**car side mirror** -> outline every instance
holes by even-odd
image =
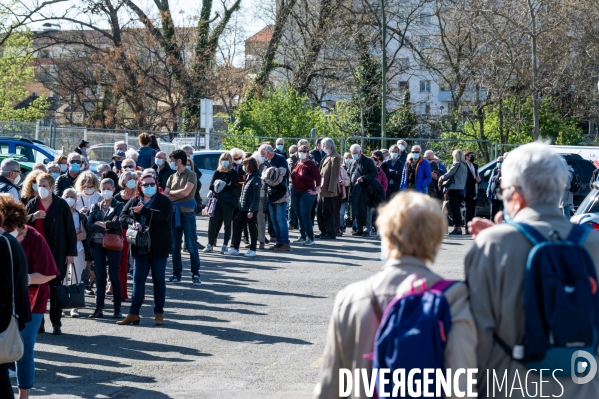
[[[46,164],[51,163],[49,162],[53,162],[49,159],[48,158],[44,159],[43,163]]]

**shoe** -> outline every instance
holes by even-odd
[[[203,253],[208,253],[213,252],[213,246],[209,244],[204,248]]]
[[[315,233],[314,238],[319,239],[324,235],[320,234],[316,234]]]
[[[281,244],[276,244],[271,246],[270,245],[269,250],[276,250],[276,247],[277,249],[280,245],[281,247]]]
[[[38,330],[38,334],[45,333],[45,327],[43,323]]]
[[[275,248],[273,249],[276,251],[290,251],[291,249],[290,244],[282,244]]]
[[[340,237],[343,236],[343,232],[342,231],[338,231],[336,234],[336,236]]]
[[[201,285],[202,283],[199,275],[194,275],[192,278],[192,284],[195,285]]]
[[[78,313],[78,309],[72,309],[70,313],[70,317],[73,318],[79,318],[80,316],[79,311]]]
[[[54,325],[53,328],[53,335],[62,335],[61,326],[57,325]]]
[[[223,254],[224,254],[228,251],[228,247],[225,245],[224,244],[221,248],[221,249],[220,253]]]
[[[305,246],[311,246],[315,245],[315,244],[314,240],[310,239],[308,239],[302,244]]]
[[[90,296],[95,296],[95,293],[92,288],[91,285],[86,285],[84,289],[84,291],[85,295]]]
[[[270,240],[266,238],[265,237],[265,242],[263,243],[268,244],[270,243]]]
[[[165,282],[172,284],[181,283],[181,277],[173,276],[172,276]]]
[[[363,234],[363,232],[362,232],[354,231],[356,232],[352,232],[351,235],[354,236],[362,236]]]
[[[248,244],[243,247],[246,249],[247,249],[251,248],[251,244]]]
[[[454,230],[451,232],[446,235],[461,235],[463,234],[461,229],[459,230]]]
[[[260,243],[259,245],[259,249],[265,249],[265,243]]]
[[[64,310],[61,312],[61,316],[63,317],[67,317],[67,315],[65,311]]]
[[[116,324],[121,325],[131,325],[131,324],[135,325],[139,325],[140,321],[140,317],[137,315],[128,314],[125,319],[116,322]]]
[[[114,319],[118,319],[123,318],[123,316],[120,310],[115,310],[112,317]]]
[[[155,320],[154,325],[156,326],[160,326],[164,325],[164,321],[163,314],[155,314]]]
[[[181,251],[184,252],[189,252],[185,243],[184,244],[183,242]]]
[[[200,250],[202,250],[206,247],[203,245],[202,245],[198,240],[197,244],[197,248]]]
[[[369,233],[363,233],[362,236],[364,238],[370,238],[371,236],[371,234]]]
[[[327,234],[328,235],[321,235],[320,239],[336,239],[336,236],[332,236]]]
[[[96,309],[93,314],[89,316],[90,319],[101,318],[103,318],[103,313],[102,309]]]
[[[243,240],[245,244],[250,244],[249,239],[248,238],[244,238],[244,240]]]
[[[107,290],[105,294],[107,296],[112,296],[113,294],[113,292],[111,288]]]
[[[251,250],[250,250],[244,255],[247,257],[255,257],[257,255],[255,251]]]
[[[238,256],[240,254],[239,251],[233,248],[231,249],[229,249],[226,253],[225,251],[225,255],[229,255]]]
[[[9,378],[13,379],[11,378],[17,378],[17,372],[14,370],[10,369],[8,370]]]
[[[307,241],[306,240],[306,239],[301,237],[300,238],[294,241],[293,242],[293,243],[298,244],[302,244]]]

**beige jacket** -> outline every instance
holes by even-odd
[[[372,288],[383,311],[393,298],[406,292],[410,289],[404,282],[408,276],[417,273],[424,280],[429,288],[442,278],[433,272],[420,260],[413,257],[405,257],[399,260],[389,260],[377,274],[365,280],[349,285],[337,294],[329,326],[323,357],[320,380],[314,390],[314,398],[339,398],[339,368],[347,368],[353,370],[357,368],[371,368],[371,361],[363,359],[364,355],[372,352],[375,335],[378,327],[378,320],[371,306],[368,286]],[[476,368],[476,332],[469,304],[466,285],[460,282],[451,286],[445,293],[451,308],[452,324],[445,353],[445,368]],[[461,388],[466,391],[466,383],[465,378],[460,381]],[[364,396],[364,389],[359,391]]]
[[[466,279],[470,291],[471,305],[478,332],[478,386],[479,398],[493,397],[492,385],[487,396],[487,370],[491,370],[489,381],[493,381],[493,369],[498,377],[508,370],[508,383],[511,388],[517,370],[524,386],[527,370],[519,363],[511,359],[497,343],[494,338],[494,332],[512,347],[516,344],[522,342],[525,322],[523,303],[523,288],[527,257],[533,245],[515,228],[505,224],[501,224],[481,232],[466,257]],[[522,209],[515,217],[514,221],[527,223],[546,236],[554,228],[564,240],[568,235],[572,226],[556,206],[544,205]],[[557,377],[563,388],[555,381],[550,373],[544,372],[543,377],[543,396],[557,396],[569,399],[599,398],[599,376],[586,385],[576,385],[570,377]],[[597,267],[599,263],[599,233],[590,233],[585,244]],[[535,387],[531,379],[536,382],[538,388],[539,374],[529,378],[529,394],[533,396]],[[523,398],[521,390],[513,390],[511,398]],[[494,397],[505,397],[505,389],[499,394],[497,386]]]
[[[339,191],[339,182],[340,156],[335,151],[330,155],[325,157],[323,160],[320,168],[320,172],[322,177],[320,197],[334,197],[338,195]]]

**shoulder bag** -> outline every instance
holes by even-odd
[[[10,322],[6,330],[0,333],[0,364],[9,363],[19,360],[23,356],[24,350],[24,345],[22,337],[20,333],[16,315],[14,293],[15,289],[14,276],[14,261],[10,242],[6,237],[2,236],[7,243],[11,262],[11,278],[12,300],[12,313]]]
[[[454,180],[455,175],[460,169],[462,163],[461,161],[458,165],[458,167],[452,176],[448,179],[447,180],[443,179],[442,184],[443,187],[448,189],[454,182],[455,178]]]
[[[58,285],[56,288],[56,303],[58,309],[62,309],[85,308],[85,300],[84,296],[85,284],[79,281],[74,265],[72,265],[71,270],[75,277],[76,282],[73,285],[73,274],[71,274],[70,281],[71,284],[67,285]]]
[[[112,234],[105,232],[102,241],[102,247],[108,250],[119,251],[123,249],[123,237],[117,234]],[[101,206],[99,210],[102,217],[103,222],[105,217],[103,216]],[[116,215],[112,220],[116,219]]]
[[[142,228],[142,232],[138,230],[135,225],[135,216],[132,210],[131,212],[132,216],[133,224],[129,225],[126,234],[126,239],[130,244],[140,248],[141,253],[146,253],[150,251],[151,242],[150,237],[149,231],[153,214],[152,210],[150,208],[151,214],[149,221],[148,226]]]

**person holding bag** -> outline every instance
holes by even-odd
[[[34,347],[40,325],[46,311],[48,300],[50,296],[50,289],[47,283],[60,274],[46,240],[32,227],[27,225],[27,214],[25,206],[8,195],[0,195],[0,211],[6,215],[2,227],[20,243],[25,255],[27,262],[29,277],[29,285],[28,289],[31,314],[31,321],[25,324],[25,329],[21,332],[24,348],[23,355],[17,362],[17,383],[19,391],[19,399],[28,399],[30,390],[34,384],[35,367],[34,360]]]
[[[31,322],[31,314],[29,304],[27,287],[28,283],[26,258],[24,252],[15,238],[1,227],[0,228],[0,259],[6,260],[0,270],[0,398],[14,398],[13,391],[8,371],[11,364],[23,355],[23,342],[19,332],[25,329],[27,323]],[[3,226],[4,217],[0,209],[0,225]],[[13,348],[17,349],[11,352]]]
[[[153,174],[145,174],[141,178],[137,188],[137,196],[131,199],[125,206],[119,219],[123,229],[136,229],[139,234],[149,233],[149,247],[140,247],[131,243],[131,250],[134,258],[133,275],[133,286],[132,303],[127,317],[123,320],[116,323],[120,325],[140,324],[139,312],[145,296],[145,286],[149,272],[151,269],[153,282],[155,325],[159,326],[163,325],[163,312],[166,294],[166,265],[172,244],[171,222],[173,214],[172,205],[168,197],[158,192],[158,182]]]
[[[101,181],[101,194],[104,200],[93,205],[89,215],[86,227],[87,232],[92,235],[91,242],[91,248],[94,261],[94,267],[97,289],[95,312],[88,318],[103,318],[103,310],[106,292],[107,266],[111,282],[114,287],[120,287],[119,265],[123,243],[119,218],[124,207],[123,203],[113,198],[115,187],[113,179],[106,178]],[[114,309],[113,318],[121,318],[121,289],[113,289]]]

